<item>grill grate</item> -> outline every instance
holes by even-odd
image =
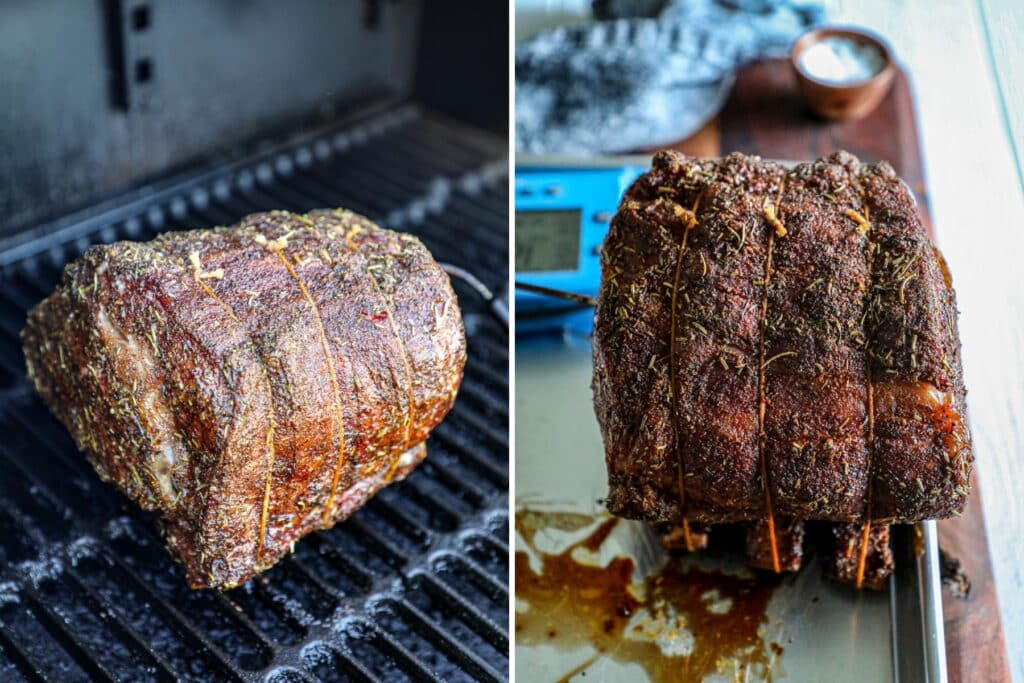
[[[430,438],[428,459],[404,481],[383,490],[347,522],[307,537],[277,566],[243,586],[225,593],[189,590],[154,529],[153,519],[99,479],[62,428],[34,395],[25,379],[18,338],[27,310],[52,290],[64,265],[94,243],[147,238],[166,230],[228,224],[253,211],[345,206],[389,226],[417,233],[437,259],[461,265],[501,292],[507,277],[507,174],[504,143],[410,105],[389,106],[250,158],[168,181],[41,229],[37,234],[0,252],[0,451],[0,680],[155,680],[380,681],[505,680],[508,672],[508,478],[507,333],[472,290],[455,281],[466,323],[469,355],[464,383],[454,410]]]

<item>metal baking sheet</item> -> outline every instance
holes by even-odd
[[[885,592],[857,592],[826,580],[816,559],[776,588],[765,611],[762,640],[766,650],[771,642],[783,645],[783,653],[773,658],[766,652],[771,669],[710,674],[705,681],[745,680],[854,682],[875,681],[946,683],[937,539],[934,522],[921,525],[921,542],[915,544],[913,527],[899,528],[894,536],[898,567]],[[592,407],[591,378],[591,349],[589,340],[572,336],[517,339],[516,352],[516,505],[520,509],[599,515],[607,486],[601,441]],[[531,682],[559,681],[598,653],[586,646],[568,650],[558,645],[516,645],[515,656],[517,677]],[[665,561],[665,555],[646,524],[621,521],[602,547],[598,562],[607,562],[613,554],[634,557],[636,580]],[[600,655],[583,671],[567,679],[579,683],[590,681],[642,681],[647,676],[643,668]],[[517,532],[516,551],[533,552]],[[721,564],[722,560],[703,559],[698,556],[690,562]],[[518,599],[516,610],[528,609]],[[923,555],[914,549],[923,545]]]

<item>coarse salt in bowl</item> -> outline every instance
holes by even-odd
[[[895,66],[888,46],[879,38],[865,31],[849,28],[822,28],[807,32],[794,43],[791,59],[802,95],[810,110],[827,119],[841,119],[860,118],[874,109],[888,91],[895,73]]]
[[[798,62],[802,70],[811,77],[824,82],[842,86],[866,81],[881,71],[886,65],[885,55],[875,45],[841,36],[831,36],[814,43],[801,53]]]

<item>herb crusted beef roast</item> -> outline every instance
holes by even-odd
[[[303,535],[346,518],[382,487],[404,476],[425,457],[424,440],[450,409],[462,378],[466,346],[460,313],[449,279],[415,237],[384,230],[359,215],[340,210],[300,215],[278,212],[248,216],[236,227],[168,233],[149,243],[121,243],[94,247],[67,268],[56,291],[30,312],[23,340],[29,376],[52,411],[61,419],[102,478],[114,483],[145,509],[159,512],[168,545],[183,564],[192,587],[232,588],[272,565]]]
[[[945,264],[926,234],[911,194],[887,164],[865,165],[844,151],[791,169],[737,153],[716,162],[663,151],[625,194],[602,250],[603,263],[594,334],[594,395],[609,475],[608,510],[622,516],[678,526],[671,537],[690,550],[706,542],[706,524],[747,522],[747,551],[750,564],[779,571],[799,568],[805,519],[836,523],[833,575],[859,585],[879,586],[892,567],[887,525],[958,514],[964,506],[973,457],[964,416],[964,394],[953,290]]]

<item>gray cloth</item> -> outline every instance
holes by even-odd
[[[538,154],[572,154],[615,153],[677,141],[695,132],[720,110],[730,90],[736,69],[754,60],[787,55],[793,40],[824,17],[821,5],[778,0],[672,0],[657,18],[627,18],[544,32],[516,46],[516,147],[519,152]]]

